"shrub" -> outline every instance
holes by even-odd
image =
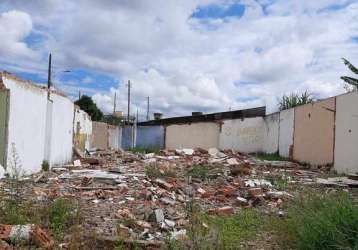
[[[350,199],[347,193],[341,192],[334,194],[307,194],[302,196],[289,207],[288,211],[287,218],[274,223],[279,242],[285,247],[296,249],[358,249],[358,209]]]
[[[45,172],[49,171],[49,165],[48,161],[44,160],[43,161],[41,167],[42,167],[42,171],[46,171]]]

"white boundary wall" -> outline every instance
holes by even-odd
[[[56,94],[51,93],[52,107],[52,113],[51,144],[50,163],[51,165],[58,164],[62,164],[71,161],[72,157],[73,135],[74,106],[74,105],[69,98]]]
[[[231,149],[246,153],[261,152],[263,147],[264,140],[263,135],[264,122],[262,117],[258,117],[254,118],[237,119],[229,120],[224,120],[222,126],[219,141],[219,149]]]
[[[264,136],[262,152],[272,154],[277,153],[279,149],[279,129],[280,113],[274,113],[269,115],[268,115],[263,118],[264,125],[263,128],[263,138]]]
[[[119,133],[120,131],[118,126],[114,126],[110,125],[108,127],[108,138],[109,148],[112,149],[116,150],[120,149],[119,141],[120,133]]]
[[[290,146],[293,145],[294,127],[294,110],[293,108],[291,109],[280,111],[279,137],[279,154],[280,156],[288,158],[290,156],[289,153]]]
[[[358,172],[358,92],[354,92],[346,94],[336,97],[336,119],[335,140],[334,169],[339,173],[343,173]]]
[[[29,82],[21,80],[6,73],[2,73],[2,81],[5,87],[10,90],[10,98],[8,128],[7,163],[7,169],[10,170],[13,163],[13,148],[16,152],[22,169],[25,173],[32,173],[41,170],[41,165],[43,160],[47,160],[51,165],[56,164],[61,164],[70,161],[72,157],[73,123],[74,109],[74,105],[68,98],[57,93],[52,92],[48,101],[48,90]]]
[[[8,119],[8,137],[7,170],[10,170],[13,165],[13,150],[15,150],[18,156],[22,169],[27,173],[38,171],[41,169],[41,164],[44,158],[46,122],[47,104],[47,92],[37,87],[24,82],[13,79],[12,78],[2,77],[3,82],[6,88],[10,90],[9,121]]]

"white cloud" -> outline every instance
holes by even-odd
[[[277,97],[285,93],[308,90],[320,98],[343,92],[343,85],[339,77],[347,72],[340,58],[345,57],[358,65],[358,44],[352,41],[352,37],[358,37],[357,21],[358,2],[346,0],[287,1],[246,0],[238,1],[246,6],[244,15],[240,18],[201,20],[191,18],[192,13],[199,7],[212,3],[227,5],[236,1],[197,0],[193,1],[172,0],[159,0],[154,2],[143,0],[119,1],[109,0],[105,1],[83,0],[73,2],[56,0],[36,1],[31,5],[16,1],[6,0],[6,10],[17,9],[25,15],[10,20],[13,26],[21,20],[26,24],[17,29],[11,43],[24,46],[23,54],[34,52],[21,41],[34,29],[43,33],[45,38],[42,55],[54,50],[57,63],[67,68],[81,67],[110,74],[119,80],[119,85],[107,92],[94,94],[94,98],[98,105],[108,112],[112,110],[114,92],[117,91],[118,101],[117,108],[126,111],[127,90],[125,84],[129,78],[133,81],[132,96],[132,111],[139,109],[141,113],[145,114],[147,96],[151,97],[151,110],[165,113],[166,116],[189,114],[193,111],[202,111],[207,112],[267,105],[270,111],[275,110]],[[90,78],[82,80],[86,83],[86,88],[91,88]],[[75,86],[67,86],[68,90],[74,92]],[[0,49],[0,56],[8,53]],[[16,59],[18,54],[9,55]],[[261,4],[266,4],[265,9]]]

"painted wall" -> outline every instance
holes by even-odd
[[[9,118],[8,125],[7,169],[12,168],[14,160],[13,153],[17,154],[23,170],[28,173],[39,171],[41,168],[41,164],[44,159],[46,122],[47,106],[47,92],[40,88],[24,81],[19,81],[13,78],[2,76],[3,85],[10,90]]]
[[[118,138],[120,136],[119,134],[119,130],[118,126],[108,125],[108,138],[109,148],[112,149],[116,150],[120,148],[120,146]]]
[[[52,111],[51,134],[51,144],[50,161],[49,161],[51,165],[59,164],[63,164],[72,161],[73,133],[74,109],[74,103],[67,97],[56,94],[51,94],[50,99],[52,102]]]
[[[84,152],[86,148],[87,150],[91,148],[92,125],[91,117],[84,111],[79,108],[80,107],[75,107],[74,128],[74,145],[78,148]]]
[[[279,155],[286,158],[293,157],[289,155],[290,151],[289,150],[291,145],[293,146],[294,121],[294,109],[290,109],[286,110],[280,112],[279,136]]]
[[[166,148],[171,149],[187,148],[191,148],[200,147],[206,149],[214,147],[218,148],[219,144],[220,124],[211,122],[201,122],[199,123],[186,124],[178,125],[171,125],[167,126],[166,131],[166,135],[165,144]]]
[[[334,168],[337,172],[341,173],[358,172],[358,92],[352,92],[352,93],[341,95],[336,98],[336,124]]]
[[[135,137],[135,130],[134,126],[127,125],[123,125],[125,126],[121,127],[122,133],[121,143],[122,149],[127,150],[135,146],[133,142],[133,140]]]
[[[294,160],[311,164],[312,165],[320,165],[331,164],[333,163],[334,141],[335,108],[335,97],[333,97],[322,101],[304,105],[295,108],[295,114],[294,145],[293,154]]]
[[[164,147],[164,135],[165,131],[163,126],[138,126],[137,129],[136,143],[136,147],[149,148],[163,149]]]
[[[7,128],[8,116],[8,112],[9,104],[8,106],[9,98],[9,91],[5,89],[0,89],[0,169],[0,178],[2,178],[1,173],[3,173],[5,169],[6,165],[7,147],[7,133],[8,129]]]
[[[219,145],[220,149],[233,149],[243,153],[261,152],[263,148],[264,137],[263,135],[264,123],[262,117],[258,117],[254,118],[238,119],[230,120],[226,120],[223,122],[222,129],[220,135],[220,141]]]
[[[101,122],[97,122],[93,121],[92,124],[92,142],[91,144],[93,148],[104,149],[108,149],[108,144],[109,146],[108,139],[108,125],[105,123]]]
[[[279,129],[280,117],[280,113],[273,113],[263,118],[264,125],[263,128],[263,145],[262,152],[271,154],[273,153],[277,153],[279,149]]]

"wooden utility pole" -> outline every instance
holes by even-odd
[[[129,79],[128,82],[128,104],[127,117],[128,123],[129,125],[130,117],[130,93],[131,83]]]
[[[51,66],[52,56],[50,52],[48,62],[48,81],[47,86],[49,90],[51,86]]]
[[[147,122],[149,119],[149,106],[150,98],[148,95],[147,100]]]
[[[116,91],[114,94],[114,102],[113,107],[114,105],[113,110],[113,114],[115,114],[116,110]]]

